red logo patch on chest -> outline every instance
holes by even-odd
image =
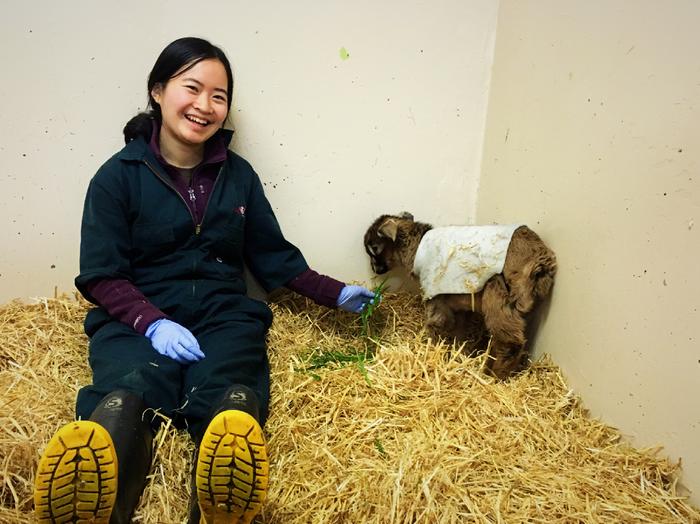
[[[241,206],[234,208],[233,212],[241,216],[245,216],[246,207],[244,206]]]

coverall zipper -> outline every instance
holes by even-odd
[[[198,236],[201,232],[202,223],[207,211],[208,207],[224,166],[222,165],[218,172],[214,182],[208,199],[204,209],[199,224],[192,210],[178,190],[166,179],[146,160],[143,161],[147,166],[155,175],[158,178],[172,190],[174,191],[187,208],[195,227],[195,235]],[[189,197],[193,205],[196,198],[193,187],[189,187],[188,190]],[[196,285],[194,279],[192,282],[192,297],[196,296]],[[196,268],[193,266],[192,272],[194,273]]]
[[[163,182],[171,189],[172,189],[186,206],[194,224],[195,228],[195,235],[199,235],[201,232],[202,224],[212,196],[221,174],[223,170],[224,165],[222,165],[218,172],[212,187],[211,192],[204,209],[199,224],[191,209],[183,197],[171,183],[158,173],[158,172],[147,160],[143,160],[150,170]],[[191,201],[194,203],[195,199],[194,188],[188,188],[188,193]]]
[[[146,159],[144,162],[151,171],[167,186],[176,193],[176,194],[185,205],[190,215],[195,226],[195,234],[198,235],[201,228],[201,224],[202,223],[198,224],[194,215],[188,204],[182,196],[172,184],[162,176],[158,172]],[[191,199],[194,195],[193,192],[189,194]]]
[[[203,221],[210,202],[212,198],[215,189],[221,174],[223,170],[224,164],[222,164],[212,185],[211,191],[204,208],[201,218],[201,222],[196,226],[195,233],[198,234],[201,230],[201,224]],[[193,195],[194,191],[190,194]]]

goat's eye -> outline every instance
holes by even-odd
[[[382,250],[383,246],[384,245],[376,244],[372,244],[368,245],[370,253],[372,256],[376,256],[380,254]]]

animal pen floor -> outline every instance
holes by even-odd
[[[680,471],[656,450],[636,450],[622,441],[619,432],[589,417],[552,362],[543,358],[522,374],[506,382],[497,382],[479,372],[484,358],[469,358],[445,344],[431,341],[421,329],[421,309],[418,300],[405,295],[387,295],[372,319],[369,340],[355,316],[290,298],[271,305],[276,317],[268,339],[273,381],[271,416],[265,428],[271,457],[271,484],[264,512],[255,522],[270,524],[412,523],[629,522],[672,523],[700,522],[700,513],[675,492]],[[88,304],[71,298],[43,299],[31,305],[14,302],[0,308],[0,522],[31,522],[33,473],[42,448],[56,429],[72,419],[76,391],[91,378],[86,360],[87,343],[81,324]],[[180,523],[185,519],[192,445],[186,435],[165,425],[157,436],[157,450],[149,482],[135,521],[145,523]]]

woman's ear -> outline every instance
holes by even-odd
[[[151,91],[151,96],[156,103],[160,104],[163,89],[162,84],[158,83],[156,84],[155,84]]]

